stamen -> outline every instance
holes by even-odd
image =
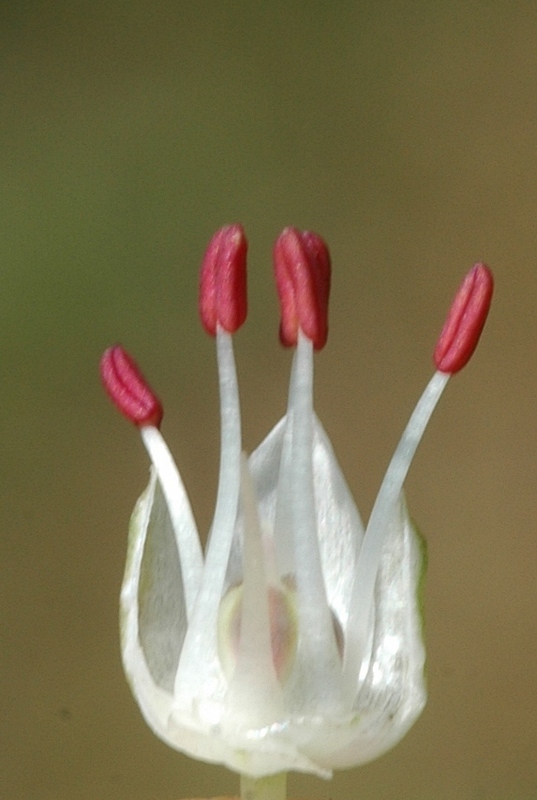
[[[333,714],[339,703],[341,667],[331,611],[328,606],[321,562],[317,530],[313,476],[312,452],[313,448],[313,407],[312,403],[313,359],[313,343],[299,330],[298,345],[294,359],[286,424],[291,426],[291,443],[283,448],[290,447],[290,457],[286,458],[283,452],[278,487],[278,506],[276,512],[276,537],[292,536],[297,597],[298,635],[297,666],[300,672],[301,688],[300,711],[312,714],[328,708]],[[285,529],[280,527],[284,521],[289,526]]]
[[[186,635],[175,680],[175,698],[187,700],[194,687],[203,687],[203,692],[212,702],[222,700],[225,690],[218,658],[217,624],[219,610],[237,517],[240,485],[241,425],[238,385],[231,334],[245,321],[247,308],[246,287],[246,262],[247,242],[241,225],[223,227],[213,237],[207,249],[201,266],[200,279],[199,310],[202,323],[207,332],[216,336],[220,397],[221,427],[221,448],[218,491],[214,516],[208,540],[203,576],[192,619]]]
[[[181,567],[187,616],[190,617],[197,593],[203,567],[203,557],[194,519],[187,494],[174,461],[158,429],[163,415],[162,405],[145,380],[135,362],[121,346],[117,345],[106,350],[101,359],[101,376],[108,395],[123,414],[139,427],[142,438],[155,469],[166,500],[175,535]]]
[[[357,561],[348,623],[343,667],[345,694],[352,701],[356,695],[357,688],[356,677],[365,658],[373,603],[373,593],[384,542],[400,496],[406,475],[430,417],[451,375],[464,367],[475,350],[489,311],[493,289],[492,274],[486,265],[479,263],[468,273],[457,292],[435,350],[434,359],[438,370],[428,384],[411,417],[393,456],[382,483],[374,505]]]
[[[356,695],[357,687],[356,679],[359,674],[369,637],[369,624],[373,601],[373,593],[382,551],[389,525],[397,505],[408,470],[431,415],[449,379],[449,374],[436,372],[428,384],[412,414],[395,451],[376,498],[357,561],[346,635],[343,674],[345,690],[348,700],[352,701]]]

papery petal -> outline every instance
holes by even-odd
[[[328,603],[341,625],[345,626],[352,587],[356,557],[364,534],[364,528],[354,501],[338,463],[328,436],[315,414],[313,420],[313,472],[317,525],[322,566]],[[260,518],[263,529],[272,532],[274,528],[278,483],[287,417],[283,417],[251,455],[249,461],[258,496]]]
[[[170,515],[155,472],[151,469],[149,485],[137,502],[130,521],[127,559],[120,601],[120,625],[122,656],[125,671],[135,697],[149,725],[158,736],[169,742],[166,730],[173,699],[173,683],[187,625],[186,609],[178,551]]]
[[[312,758],[333,768],[342,768],[359,765],[377,757],[395,745],[406,733],[422,711],[426,701],[426,689],[424,672],[426,655],[423,641],[422,592],[426,562],[424,541],[409,518],[403,495],[390,521],[375,587],[372,645],[367,672],[360,688],[353,710],[355,718],[346,726],[340,722],[327,720],[317,742],[313,741],[303,749]]]

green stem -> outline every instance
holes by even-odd
[[[286,800],[287,794],[286,788],[287,778],[287,773],[279,773],[257,779],[241,774],[240,783],[240,794],[241,800]]]

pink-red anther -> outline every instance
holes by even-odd
[[[100,363],[100,371],[103,384],[107,393],[120,412],[136,425],[140,427],[145,426],[159,427],[163,416],[163,409],[160,401],[151,390],[136,364],[126,351],[119,344],[105,350]]]
[[[282,232],[276,241],[274,248],[274,269],[281,310],[280,339],[283,346],[296,346],[299,330],[312,341],[315,349],[319,350],[326,344],[328,333],[328,305],[330,286],[331,268],[329,252],[325,243],[317,234],[308,231],[302,232],[290,226]]]
[[[247,241],[242,226],[236,224],[223,227],[213,236],[206,250],[202,263],[200,275],[199,312],[204,329],[211,335],[215,336],[219,324],[226,332],[233,333],[244,323],[247,313],[246,261]]]
[[[454,299],[434,352],[434,363],[441,372],[452,374],[457,372],[465,366],[475,350],[487,317],[493,293],[493,277],[489,268],[484,263],[476,263],[464,279]]]

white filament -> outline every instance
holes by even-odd
[[[191,622],[187,631],[175,682],[175,693],[187,692],[206,681],[204,688],[209,694],[214,681],[218,682],[220,676],[215,671],[218,664],[216,633],[219,609],[237,516],[240,484],[241,430],[240,410],[237,377],[231,335],[218,326],[216,338],[220,396],[221,420],[221,447],[218,489],[215,512],[209,536],[202,579]],[[215,699],[219,692],[214,688]]]
[[[450,375],[438,371],[433,375],[416,406],[404,431],[387,470],[376,498],[359,554],[353,586],[345,644],[343,678],[347,699],[352,702],[357,690],[357,680],[369,637],[368,627],[372,608],[375,583],[389,522],[393,514],[412,460],[433,411],[449,379]]]
[[[292,426],[286,432],[279,478],[276,517],[276,537],[286,536],[291,538],[294,554],[294,575],[296,582],[299,637],[297,659],[301,685],[300,711],[310,713],[321,712],[329,708],[333,714],[337,709],[340,695],[341,667],[331,613],[327,601],[319,547],[313,475],[313,344],[300,332],[293,363],[286,424]]]

